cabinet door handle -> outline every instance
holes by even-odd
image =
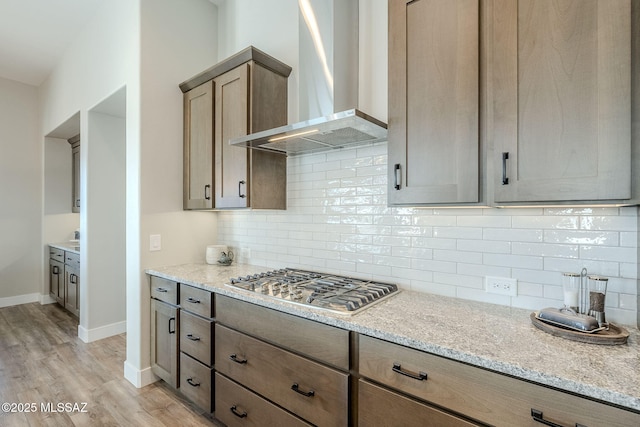
[[[246,196],[246,194],[242,194],[241,189],[241,185],[247,184],[246,183],[246,181],[242,180],[238,182],[238,196],[241,198],[245,198]]]
[[[305,392],[299,389],[299,387],[298,383],[294,383],[291,387],[291,389],[297,393],[298,393],[307,397],[313,397],[315,394],[316,393],[312,390]]]
[[[72,273],[69,278],[71,284],[77,284],[77,275]]]
[[[408,371],[404,370],[401,368],[401,364],[395,363],[394,362],[392,369],[395,372],[409,377],[418,380],[422,381],[427,380],[427,373],[420,371],[422,372],[416,373],[418,374]]]
[[[210,190],[211,186],[207,184],[204,188],[204,196],[205,200],[211,200]]]
[[[168,332],[169,334],[173,334],[176,332],[175,329],[175,322],[176,318],[175,317],[171,317],[170,319],[169,317],[168,328]],[[173,330],[172,331],[171,324],[172,320],[174,324]]]
[[[542,411],[532,408],[531,409],[531,415],[534,421],[541,423],[548,426],[555,427],[563,427],[563,426],[544,419]],[[587,427],[583,425],[578,423],[575,423],[575,427]]]
[[[54,275],[58,275],[59,273],[59,267],[57,266],[53,266],[52,272]]]
[[[394,166],[394,170],[395,180],[394,187],[396,190],[400,190],[401,186],[401,168],[400,164],[395,164]]]
[[[192,380],[194,379],[190,377],[186,379],[186,380],[188,384],[194,387],[196,387],[200,386],[200,383],[197,383]]]
[[[168,289],[159,287],[155,289],[157,290],[155,291],[162,293],[167,293],[168,291]]]
[[[195,336],[192,334],[188,334],[186,335],[187,339],[188,339],[192,341],[200,341],[200,337],[196,336]]]
[[[197,304],[201,302],[200,300],[195,299],[191,297],[188,297],[186,301],[190,303],[194,303]]]
[[[247,412],[243,412],[241,413],[237,411],[237,406],[235,405],[233,405],[230,409],[233,414],[240,418],[244,418],[247,417]]]
[[[231,360],[239,364],[245,364],[247,363],[247,359],[239,359],[237,355],[235,354],[231,354],[229,357]]]
[[[509,179],[507,176],[507,161],[509,158],[509,153],[507,152],[503,152],[502,155],[502,185],[508,185],[509,183]]]

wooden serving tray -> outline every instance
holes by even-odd
[[[604,345],[616,345],[625,344],[630,333],[624,328],[609,323],[609,330],[603,330],[593,333],[586,333],[557,326],[547,323],[537,318],[537,312],[532,312],[530,318],[533,325],[537,328],[552,335],[575,341],[593,344]]]

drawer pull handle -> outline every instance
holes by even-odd
[[[394,175],[395,181],[394,186],[395,190],[400,190],[401,186],[401,165],[399,164],[395,164],[394,167]]]
[[[239,359],[237,355],[235,354],[231,354],[229,357],[231,360],[239,364],[245,364],[247,363],[247,359]]]
[[[158,287],[157,289],[156,287],[156,291],[162,293],[167,293],[169,289],[163,288]]]
[[[192,341],[200,341],[200,337],[196,336],[195,336],[192,334],[188,334],[186,335],[187,339],[188,339]]]
[[[198,383],[194,382],[192,377],[190,377],[186,379],[186,380],[188,384],[194,387],[196,387],[200,386],[200,385],[199,381]]]
[[[543,413],[542,411],[532,408],[531,409],[531,415],[534,421],[541,423],[548,426],[555,427],[562,427],[562,425],[554,423],[550,421],[546,420],[544,420]],[[587,427],[583,425],[576,422],[575,427]]]
[[[427,373],[423,372],[419,372],[418,374],[408,371],[404,370],[401,368],[401,364],[395,363],[394,362],[392,369],[395,372],[409,377],[420,381],[427,380]]]
[[[241,413],[237,411],[237,406],[235,405],[233,405],[230,409],[233,414],[240,418],[244,418],[247,417],[247,412],[243,412]]]
[[[186,301],[188,302],[197,304],[201,302],[200,300],[195,299],[191,297],[188,297]]]
[[[308,392],[301,391],[299,388],[299,387],[298,383],[294,383],[291,387],[292,390],[298,393],[307,397],[312,397],[316,394],[315,393],[313,390],[309,390]]]

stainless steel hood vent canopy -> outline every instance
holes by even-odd
[[[294,155],[386,141],[387,137],[387,125],[357,109],[358,99],[358,0],[299,0],[299,117],[308,119],[297,123],[248,135],[230,140],[230,144]]]

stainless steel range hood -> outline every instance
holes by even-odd
[[[387,137],[387,124],[368,115],[358,109],[358,0],[298,0],[299,10],[299,114],[303,121],[293,124],[259,132],[230,140],[230,144],[292,155],[303,154],[386,141]]]

